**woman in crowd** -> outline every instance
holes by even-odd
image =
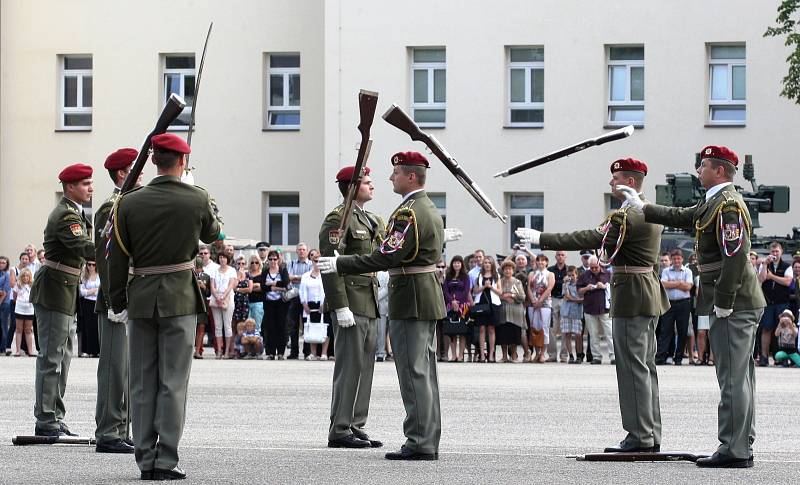
[[[266,354],[269,360],[274,360],[277,354],[277,360],[283,360],[285,352],[287,333],[286,325],[287,303],[282,300],[282,295],[286,290],[289,284],[289,276],[286,268],[280,265],[280,254],[275,250],[270,250],[267,257],[268,266],[265,271],[262,289],[265,293],[264,308],[264,317],[262,325],[262,336],[265,340]]]
[[[443,294],[448,312],[457,312],[461,315],[465,314],[471,303],[470,292],[470,284],[469,277],[465,268],[463,258],[459,255],[455,255],[451,260],[446,272],[443,285]],[[449,335],[450,359],[451,362],[462,362],[468,335]]]
[[[528,294],[531,304],[528,310],[531,327],[535,335],[544,334],[536,339],[534,362],[541,363],[546,362],[545,349],[549,342],[549,330],[551,318],[552,306],[551,292],[555,284],[555,276],[547,270],[548,258],[543,254],[539,254],[536,258],[536,270],[529,274]]]
[[[26,342],[29,356],[34,356],[38,355],[35,349],[33,334],[33,323],[34,309],[33,305],[30,301],[30,296],[33,279],[31,269],[25,268],[20,271],[20,273],[13,291],[16,304],[15,305],[14,315],[16,320],[16,329],[15,333],[16,347],[16,351],[14,355],[18,358],[21,354],[21,348],[23,333]]]
[[[450,338],[444,332],[444,323],[447,318],[446,317],[437,321],[435,330],[438,361],[443,362],[447,361],[447,356],[450,343]],[[443,285],[447,266],[443,258],[436,263],[435,276],[439,285]]]
[[[264,309],[263,305],[264,299],[264,294],[262,287],[264,280],[264,274],[262,270],[262,263],[257,254],[250,256],[248,276],[252,284],[251,289],[248,295],[248,316],[255,321],[256,329],[260,331],[262,324],[264,313]]]
[[[77,318],[77,332],[79,336],[79,357],[99,357],[100,350],[99,345],[99,330],[97,316],[95,309],[97,295],[100,285],[100,281],[99,276],[96,270],[96,263],[93,261],[87,261],[82,274],[79,290],[80,295]]]
[[[792,270],[793,274],[791,283],[789,287],[790,297],[789,308],[796,317],[800,308],[800,259],[794,259],[792,266]]]
[[[234,309],[232,319],[232,328],[238,328],[238,324],[243,322],[249,317],[249,295],[252,290],[253,284],[247,271],[247,261],[245,257],[240,255],[236,260],[237,283],[234,288]],[[231,348],[228,353],[232,352]]]
[[[309,254],[309,258],[312,262],[312,269],[301,277],[299,289],[299,295],[300,301],[303,307],[303,317],[306,322],[323,322],[328,323],[328,331],[331,331],[329,315],[323,312],[324,300],[325,296],[320,273],[317,264],[317,260],[319,256],[319,251],[312,249]],[[310,343],[310,353],[305,360],[327,360],[328,348],[330,339],[326,338],[322,344],[321,356],[317,357],[319,344],[315,343]]]
[[[583,359],[582,319],[583,315],[583,299],[578,293],[576,284],[578,276],[576,266],[568,266],[566,275],[564,279],[562,294],[564,299],[560,313],[560,327],[563,338],[562,344],[567,349],[569,356],[568,364],[581,364]],[[575,352],[573,354],[573,342],[574,340]]]
[[[227,359],[232,358],[233,344],[232,320],[234,309],[234,302],[233,291],[238,282],[236,270],[229,266],[229,259],[227,254],[220,252],[217,256],[218,269],[211,275],[211,295],[210,304],[215,325],[216,355],[217,359]]]
[[[495,355],[495,329],[497,310],[501,302],[496,265],[494,258],[487,256],[483,260],[480,272],[472,290],[475,305],[488,304],[490,310],[475,316],[475,322],[479,327],[479,362],[496,362]],[[487,335],[488,333],[488,356],[486,345]]]
[[[514,261],[507,259],[501,263],[501,270],[502,276],[499,282],[501,305],[496,333],[497,343],[501,346],[502,362],[515,362],[517,357],[517,347],[520,343],[521,333],[525,331],[526,323],[523,305],[525,294],[522,283],[514,276],[516,266]]]
[[[9,273],[11,290],[8,297],[9,301],[9,321],[9,333],[8,338],[5,344],[6,352],[6,356],[10,356],[12,353],[12,345],[14,347],[16,322],[14,317],[15,307],[15,294],[14,289],[17,284],[21,270],[26,268],[28,265],[29,257],[24,250],[19,256],[19,260],[18,265],[9,267]]]
[[[10,349],[11,341],[11,321],[10,314],[11,310],[10,305],[12,290],[10,264],[9,259],[5,256],[0,256],[0,353],[5,353],[6,349]]]

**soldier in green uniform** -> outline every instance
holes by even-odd
[[[395,460],[437,460],[441,428],[440,406],[436,362],[436,348],[435,329],[437,320],[444,318],[445,312],[442,289],[435,276],[436,263],[440,260],[445,237],[442,219],[424,190],[428,162],[420,153],[403,151],[392,156],[393,172],[390,178],[395,192],[404,198],[388,221],[386,237],[378,248],[368,255],[349,255],[337,257],[321,257],[317,265],[323,273],[357,274],[388,269],[390,275],[389,288],[389,305],[390,335],[395,355],[395,364],[406,414],[403,427],[407,441],[398,452],[387,453],[385,458]]]
[[[754,270],[748,259],[750,247],[751,223],[749,212],[741,196],[732,184],[738,165],[738,157],[732,150],[721,146],[708,146],[703,149],[697,172],[701,183],[707,191],[705,201],[689,208],[671,208],[648,203],[637,198],[630,188],[620,188],[631,206],[643,211],[646,222],[695,230],[700,284],[697,303],[697,315],[709,315],[711,326],[709,333],[710,345],[715,357],[715,366],[722,399],[718,408],[718,438],[721,444],[711,457],[697,460],[696,465],[703,467],[728,467],[745,468],[753,466],[752,444],[755,438],[754,417],[755,372],[752,356],[756,329],[766,304]]]
[[[81,268],[87,258],[94,258],[94,246],[91,239],[91,224],[85,217],[82,206],[91,200],[92,190],[92,168],[84,164],[72,164],[60,172],[59,179],[62,184],[63,196],[49,216],[44,232],[44,246],[46,258],[33,283],[31,296],[38,322],[39,352],[36,363],[35,392],[36,396],[34,414],[36,419],[35,432],[36,436],[51,436],[74,435],[63,421],[66,412],[64,401],[68,374],[73,351],[72,340],[76,332],[76,306]]]
[[[540,233],[529,228],[516,231],[524,240],[539,244],[542,249],[563,250],[577,250],[597,247],[602,264],[613,265],[611,288],[611,309],[613,341],[622,425],[627,434],[619,445],[606,448],[604,452],[643,452],[660,451],[661,435],[661,422],[657,371],[655,363],[656,345],[655,331],[659,316],[668,311],[669,305],[666,293],[655,270],[658,263],[662,226],[645,223],[643,215],[633,210],[628,202],[624,202],[621,208],[613,212],[595,229],[563,234]],[[616,189],[618,185],[635,186],[639,199],[646,200],[640,191],[648,169],[645,163],[631,158],[615,160],[610,167],[612,177],[609,183],[613,195],[621,200],[626,197]]]
[[[138,154],[138,150],[131,148],[121,148],[110,154],[106,159],[104,165],[115,185],[112,195],[97,209],[94,219],[95,240],[96,244],[95,259],[101,285],[97,297],[95,309],[98,317],[100,344],[100,355],[97,371],[97,399],[95,416],[96,428],[95,435],[97,452],[106,453],[134,453],[134,447],[129,435],[128,359],[128,344],[126,322],[113,322],[108,319],[108,311],[110,307],[108,300],[109,279],[106,258],[106,244],[109,236],[103,233],[114,203],[119,195],[120,189]]]
[[[374,368],[376,343],[378,281],[374,273],[341,276],[334,274],[322,275],[327,311],[332,312],[334,335],[334,350],[336,357],[333,378],[330,424],[328,439],[328,447],[362,448],[383,446],[380,441],[370,439],[364,430],[368,414]],[[364,209],[364,204],[373,198],[373,185],[369,175],[370,169],[366,167],[361,183],[356,194],[346,234],[339,231],[344,205],[340,204],[326,216],[319,233],[319,245],[322,256],[333,256],[343,237],[345,242],[344,254],[365,255],[372,253],[384,236],[384,222],[380,217]],[[347,194],[355,166],[342,168],[335,176],[342,196]]]
[[[147,185],[120,196],[112,214],[114,221],[109,260],[109,295],[113,313],[109,315],[111,321],[129,322],[129,346],[132,420],[136,461],[143,479],[156,480],[185,478],[185,473],[178,465],[178,446],[183,430],[197,314],[206,309],[193,269],[198,249],[198,239],[207,242],[215,241],[220,233],[220,226],[207,191],[180,181],[190,148],[185,141],[171,133],[152,137],[153,161],[157,167],[157,176]]]

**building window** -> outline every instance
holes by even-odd
[[[61,104],[59,124],[59,129],[70,130],[81,130],[92,129],[92,108],[93,98],[92,71],[92,57],[88,55],[65,55],[60,57],[59,62],[61,70]]]
[[[709,123],[724,125],[745,125],[746,117],[746,50],[744,45],[709,45]]]
[[[612,125],[625,125],[632,124],[638,126],[644,126],[644,46],[608,46],[608,79],[609,91],[607,124]]]
[[[605,202],[605,206],[606,212],[614,211],[622,207],[622,201],[609,193],[604,194]]]
[[[269,194],[268,199],[267,231],[268,239],[272,245],[296,245],[299,241],[299,218],[300,210],[298,193],[279,193],[277,194]]]
[[[266,90],[267,94],[266,123],[267,129],[279,130],[294,129],[300,129],[300,54],[271,54],[267,55]]]
[[[434,204],[436,208],[443,221],[444,227],[447,227],[446,208],[446,193],[430,193],[429,191],[428,196]]]
[[[413,48],[412,53],[411,75],[412,81],[411,91],[412,95],[411,107],[413,120],[421,127],[444,127],[446,118],[446,52],[444,48]]]
[[[508,51],[508,106],[507,125],[517,127],[543,127],[544,101],[544,47],[510,47]]]
[[[544,219],[544,209],[543,204],[544,198],[542,194],[508,194],[508,206],[510,245],[516,244],[520,242],[515,233],[516,229],[523,227],[536,229],[542,231]]]
[[[194,54],[183,54],[179,55],[164,55],[164,73],[163,77],[164,89],[163,103],[165,104],[173,92],[182,97],[187,104],[184,109],[177,119],[172,122],[170,129],[184,130],[188,129],[191,118],[194,101],[196,82],[195,59]]]

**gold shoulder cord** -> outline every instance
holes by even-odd
[[[121,196],[114,202],[113,213],[114,221],[113,226],[114,228],[115,238],[120,247],[120,249],[124,252],[126,256],[130,257],[131,256],[129,252],[123,243],[120,236],[118,226],[118,214],[117,214],[120,201],[121,201],[122,197]]]
[[[709,217],[705,224],[701,225],[699,219],[695,224],[696,233],[695,234],[695,240],[694,251],[697,255],[699,251],[699,240],[702,233],[705,230],[713,224],[721,221],[722,213],[725,206],[725,202],[729,202],[732,201],[736,203],[740,212],[747,209],[742,207],[742,204],[734,198],[730,198],[725,194],[726,201],[718,205],[714,211],[713,215]],[[751,230],[748,216],[744,218],[745,228],[749,235]],[[716,236],[718,244],[722,244],[719,231],[718,230]]]
[[[622,247],[627,230],[627,208],[609,214],[600,226],[600,232],[604,234],[598,251],[600,263],[606,266],[611,265],[614,259]],[[605,249],[607,237],[612,225],[612,217],[618,213],[622,213],[623,217],[619,230],[619,235],[613,253],[606,259],[605,257],[606,253]]]
[[[402,263],[410,262],[414,260],[418,254],[419,250],[419,233],[417,229],[415,212],[409,206],[407,209],[410,213],[410,219],[409,223],[414,225],[415,245],[415,250],[413,254],[408,258],[401,261]]]

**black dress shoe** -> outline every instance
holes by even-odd
[[[59,422],[60,429],[65,435],[70,436],[79,436],[79,435],[70,431],[67,425],[63,422]]]
[[[117,438],[117,439],[105,441],[98,441],[96,445],[96,452],[101,453],[122,453],[127,454],[134,453],[134,447],[129,445],[122,440]]]
[[[67,434],[63,432],[60,428],[52,429],[47,429],[41,428],[37,425],[35,428],[35,436],[50,437],[54,437],[67,436]]]
[[[328,441],[328,448],[368,448],[372,446],[370,442],[368,441],[357,438],[354,434],[350,434],[350,435],[340,438]]]
[[[350,428],[354,436],[359,439],[364,441],[368,441],[372,448],[378,448],[383,446],[383,443],[381,441],[375,440],[370,439],[368,435],[362,430],[355,428]]]
[[[642,446],[628,442],[623,440],[618,446],[614,446],[605,448],[604,451],[606,453],[650,453],[655,451],[653,446]],[[659,449],[660,451],[660,444]]]
[[[140,475],[141,480],[153,480],[153,470],[142,470],[141,473],[141,477]]]
[[[180,467],[176,466],[170,470],[156,469],[152,470],[151,474],[151,478],[143,478],[146,472],[142,471],[142,480],[155,480],[159,481],[168,480],[177,480],[186,478],[186,474]]]
[[[748,468],[753,467],[754,464],[752,455],[748,458],[736,458],[717,452],[715,452],[712,456],[704,458],[699,458],[696,462],[697,467],[721,468]]]
[[[385,458],[389,460],[405,460],[428,461],[433,461],[438,460],[438,453],[430,454],[420,453],[413,451],[403,445],[399,451],[386,453]]]
[[[128,445],[132,447],[134,447],[135,446],[131,438],[129,437],[122,440],[122,441]]]

